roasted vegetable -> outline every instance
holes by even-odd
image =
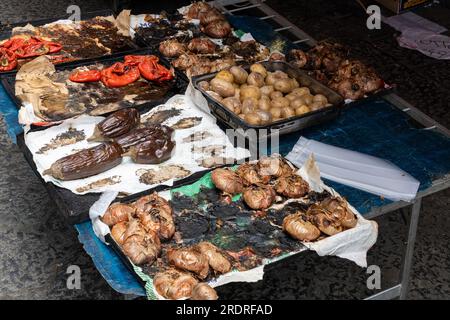
[[[184,45],[177,40],[175,39],[170,39],[160,43],[159,47],[159,51],[166,57],[174,58],[179,56],[184,53],[185,49]]]
[[[230,262],[222,251],[214,245],[209,242],[204,241],[197,244],[196,249],[207,257],[209,265],[212,269],[218,273],[222,274],[226,273],[230,271],[232,266]]]
[[[213,54],[216,49],[216,44],[209,39],[207,38],[194,38],[189,42],[188,47],[189,50],[195,53],[204,54]]]
[[[101,220],[110,227],[120,222],[127,221],[129,220],[129,217],[133,216],[136,210],[133,206],[127,204],[117,203],[112,203],[102,217]]]
[[[192,293],[191,299],[194,300],[217,300],[218,298],[217,292],[210,286],[206,283],[199,283],[193,288]]]
[[[178,299],[187,298],[191,297],[194,287],[199,283],[191,274],[174,269],[170,269],[163,272],[160,272],[156,274],[153,280],[153,284],[157,292],[162,296],[167,299]]]
[[[245,189],[243,193],[243,197],[246,204],[251,208],[257,210],[266,209],[270,207],[274,201],[276,195],[272,187],[268,185],[264,185],[258,186],[253,185]]]
[[[314,225],[310,222],[302,212],[297,213],[288,215],[284,218],[283,223],[283,230],[291,236],[296,239],[302,241],[313,241],[317,239],[320,235],[320,230]]]
[[[131,149],[124,155],[130,156],[135,163],[144,164],[158,164],[166,161],[171,158],[173,150],[175,146],[175,142],[168,137],[164,136],[162,137],[155,137],[133,146],[129,148]]]
[[[300,176],[295,174],[292,174],[288,176],[282,176],[277,179],[275,187],[276,192],[290,198],[297,198],[302,197],[309,192],[309,186],[307,182],[303,180]]]
[[[124,237],[126,233],[127,227],[128,222],[122,221],[124,222],[120,222],[114,225],[111,230],[111,235],[114,240],[120,245],[122,245],[123,244],[125,239]]]
[[[243,190],[243,183],[241,178],[233,170],[220,168],[214,170],[211,174],[212,181],[217,188],[224,192],[232,195],[241,193]]]
[[[231,27],[229,23],[225,20],[216,20],[206,25],[201,27],[201,31],[212,38],[224,38],[228,36],[231,32]]]
[[[116,142],[125,150],[137,144],[141,143],[150,139],[155,139],[155,137],[171,137],[173,132],[172,128],[162,125],[153,125],[151,126],[137,129],[130,132],[115,139]]]
[[[175,225],[172,214],[172,209],[168,202],[156,193],[139,198],[134,204],[137,216],[145,228],[154,232],[163,240],[169,240],[175,232]]]
[[[125,134],[137,127],[140,121],[140,117],[139,113],[136,109],[132,108],[127,108],[115,112],[107,117],[95,126],[94,132],[92,136],[87,141],[101,141],[106,139],[104,138],[115,138]]]
[[[91,148],[83,150],[71,155],[62,158],[53,163],[51,167],[43,172],[43,175],[50,175],[57,179],[65,181],[80,179],[98,174],[108,170],[120,164],[122,160],[121,156],[123,151],[120,145],[114,142],[107,142]]]
[[[205,255],[193,248],[186,248],[176,249],[170,248],[167,252],[167,257],[170,264],[180,269],[193,272],[201,279],[205,279],[208,275],[209,271],[209,265],[207,257]]]
[[[149,230],[146,230],[139,220],[133,219],[128,224],[127,229],[123,237],[123,243],[122,248],[124,252],[134,264],[139,265],[146,263],[153,263],[159,255],[161,248],[160,242],[157,234]]]

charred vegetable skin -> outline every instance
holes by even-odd
[[[119,144],[112,142],[107,142],[91,148],[83,150],[71,155],[62,158],[53,163],[51,167],[43,172],[43,175],[50,175],[57,179],[65,181],[80,179],[86,178],[106,171],[120,164],[122,159],[121,156],[123,151]]]
[[[175,142],[170,139],[170,137],[158,137],[160,138],[150,139],[131,147],[127,155],[131,157],[135,163],[144,164],[158,164],[166,161],[171,158],[173,149],[175,146]]]
[[[141,128],[137,129],[129,132],[128,133],[116,138],[115,141],[126,151],[131,147],[135,145],[139,144],[148,140],[153,140],[163,137],[167,139],[171,138],[173,133],[173,129],[169,127],[162,125],[154,125],[149,127]]]
[[[124,109],[115,112],[96,125],[93,136],[87,140],[94,141],[103,139],[108,138],[115,138],[125,134],[129,132],[133,129],[138,126],[140,121],[140,117],[139,113],[136,109],[132,108]]]

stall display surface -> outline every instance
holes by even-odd
[[[381,100],[360,103],[357,113],[350,113],[354,108],[345,109],[340,118],[326,127],[318,127],[302,132],[305,137],[389,159],[418,179],[422,183],[417,197],[412,203],[392,202],[370,194],[332,182],[326,182],[342,195],[348,199],[365,218],[371,218],[404,207],[413,205],[401,283],[370,298],[383,298],[406,297],[414,243],[421,202],[421,198],[450,186],[449,170],[450,171],[449,155],[450,132],[395,95],[390,93]],[[144,295],[144,290],[111,249],[100,241],[93,232],[91,222],[84,222],[75,226],[79,233],[79,238],[98,269],[113,288],[126,294],[137,295]],[[249,7],[259,10],[267,15],[264,19],[273,19],[283,26],[284,30],[288,30],[298,38],[297,43],[314,44],[314,40],[259,0],[249,1],[220,1],[225,6],[232,3],[240,3],[240,7],[232,9],[234,13]],[[16,134],[21,131],[17,123],[17,111],[9,99],[0,87],[0,99],[2,103],[2,112],[6,114],[6,120],[8,124],[8,131],[14,140]],[[283,137],[279,152],[286,154],[298,140],[300,133]],[[223,7],[223,11],[231,14],[230,10]],[[338,124],[347,126],[345,131]],[[439,153],[439,157],[433,157]],[[367,129],[368,124],[371,129]]]
[[[416,206],[421,197],[437,189],[444,188],[450,181],[448,174],[450,170],[450,139],[439,133],[428,130],[422,127],[417,128],[417,124],[406,114],[385,100],[378,100],[358,106],[357,112],[351,108],[343,111],[341,117],[325,126],[313,128],[301,133],[305,137],[385,158],[400,166],[406,171],[416,177],[421,183]],[[75,225],[79,233],[79,237],[88,253],[105,278],[115,289],[128,294],[144,295],[145,293],[138,281],[128,282],[131,274],[124,264],[120,262],[123,275],[116,269],[120,266],[109,267],[112,260],[119,261],[113,250],[98,239],[90,239],[90,237],[96,237],[92,230],[92,225],[90,221]],[[334,189],[351,203],[366,218],[371,218],[411,204],[401,202],[393,202],[354,188],[349,187],[330,181],[325,182]],[[281,140],[280,153],[287,154],[298,140],[300,133],[287,135]]]

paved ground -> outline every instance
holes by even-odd
[[[44,188],[30,170],[21,153],[7,138],[2,119],[0,119],[0,247],[0,299],[58,299],[65,298],[112,299],[121,298],[105,282],[79,244],[75,230],[67,225],[57,213]],[[387,28],[370,35],[364,29],[364,17],[359,8],[352,5],[341,5],[339,9],[334,1],[299,1],[268,1],[267,2],[318,39],[332,37],[358,48],[357,52],[376,66],[388,81],[397,83],[401,94],[429,115],[450,128],[449,103],[449,63],[432,60],[413,51],[398,48],[393,37],[394,32]],[[329,258],[324,265],[322,259],[311,253],[282,263],[268,270],[264,280],[256,284],[227,286],[219,291],[226,298],[267,298],[271,299],[318,298],[326,296],[332,298],[354,298],[369,293],[362,284],[366,278],[364,271],[341,259]],[[426,198],[423,202],[424,209],[419,224],[418,236],[414,260],[410,298],[419,299],[450,299],[450,215],[450,190]],[[406,225],[401,213],[379,218],[380,236],[376,245],[369,253],[369,264],[382,265],[382,283],[387,285],[396,279],[406,237]],[[64,14],[68,4],[79,4],[83,10],[89,11],[106,8],[108,1],[86,1],[60,0],[44,1],[30,0],[26,2],[12,0],[0,2],[0,21],[14,22]],[[82,275],[81,290],[67,290],[66,285],[66,268],[74,264],[80,266]],[[432,8],[420,11],[429,18],[443,24],[450,24],[448,11]],[[293,3],[301,4],[295,10]],[[340,281],[329,282],[327,278]]]

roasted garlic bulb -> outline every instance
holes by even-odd
[[[208,276],[209,270],[209,266],[208,259],[205,255],[193,248],[182,248],[178,249],[170,248],[167,252],[167,257],[170,264],[182,270],[190,271],[196,274],[200,279],[204,279]]]
[[[242,180],[238,175],[238,174],[230,169],[219,168],[214,170],[211,174],[212,181],[217,188],[222,191],[229,194],[233,195],[241,193],[243,190],[243,184]]]
[[[313,224],[307,219],[306,215],[302,212],[297,212],[297,213],[286,216],[283,221],[283,230],[288,233],[292,237],[301,241],[307,241],[307,242],[316,240],[320,235],[320,230]]]
[[[192,296],[194,287],[199,283],[191,274],[174,269],[170,269],[163,272],[157,273],[153,279],[153,285],[157,291],[160,295],[167,299],[171,299],[175,300],[177,299],[188,298]]]
[[[218,273],[222,274],[226,273],[230,271],[232,266],[230,262],[222,251],[214,245],[209,242],[204,241],[197,244],[196,249],[201,253],[207,257],[209,265],[212,269]]]

